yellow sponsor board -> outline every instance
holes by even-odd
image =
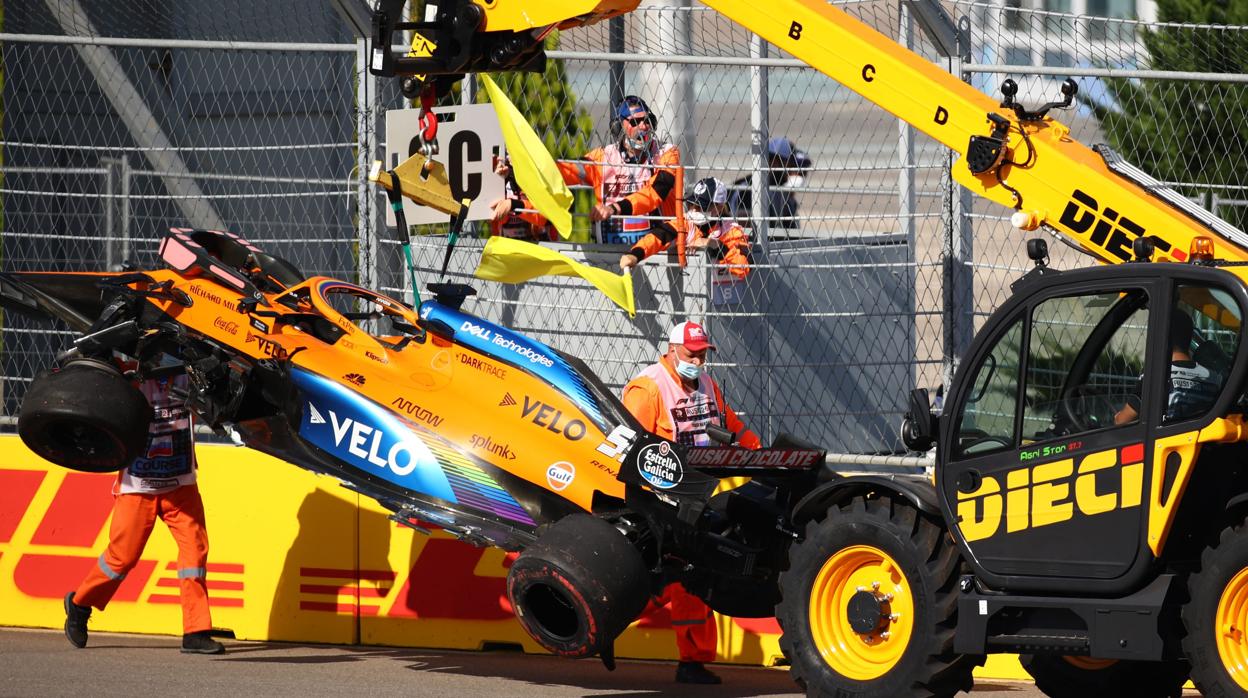
[[[352,642],[357,626],[349,613],[300,613],[302,579],[309,570],[332,570],[341,575],[334,583],[356,588],[358,497],[335,483],[245,449],[220,446],[199,446],[200,486],[205,505],[210,545],[208,576],[213,625],[233,629],[239,638]],[[46,463],[29,452],[17,437],[0,437],[0,625],[58,627],[63,623],[62,597],[76,587],[107,546],[114,476],[74,472]],[[94,613],[90,627],[95,630],[159,633],[181,633],[175,543],[164,524],[157,524],[139,564],[128,573],[106,611]]]
[[[390,521],[384,508],[324,478],[242,447],[199,445],[199,482],[206,510],[210,543],[208,583],[214,627],[231,629],[239,639],[374,644],[472,650],[516,646],[527,652],[544,652],[515,621],[504,590],[511,556],[499,550],[476,548],[437,530],[428,536]],[[57,628],[63,624],[62,598],[80,582],[107,544],[113,476],[71,472],[37,459],[16,437],[0,436],[0,625]],[[106,611],[93,614],[92,630],[176,634],[182,629],[176,572],[177,549],[165,526],[158,524],[138,566],[128,574]],[[775,619],[734,619],[717,615],[720,661],[772,666],[781,656]],[[675,641],[666,608],[651,609],[618,639],[616,648],[619,658],[675,659]],[[990,661],[993,678],[1024,677],[1012,656]]]

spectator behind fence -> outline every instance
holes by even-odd
[[[654,228],[659,216],[677,219],[681,228],[683,216],[678,199],[684,187],[679,148],[654,136],[657,118],[641,98],[629,95],[617,107],[612,127],[616,142],[592,150],[582,158],[590,162],[560,162],[559,166],[567,184],[590,184],[594,190],[595,205],[591,213],[592,222],[602,221],[600,243],[634,245]]]
[[[750,255],[750,241],[742,227],[728,215],[728,189],[722,181],[714,177],[698,180],[690,195],[684,199],[688,206],[685,215],[686,244],[691,249],[704,249],[706,253],[717,261],[717,274],[730,274],[738,279],[744,279],[749,273]],[[668,247],[679,233],[673,224],[665,222],[655,228],[620,258],[620,269],[628,270],[646,258]]]
[[[802,186],[807,171],[813,166],[813,162],[804,151],[798,149],[793,141],[782,137],[773,137],[768,140],[766,152],[768,157],[768,203],[766,211],[770,228],[798,229],[799,225],[797,200],[792,189]],[[737,220],[752,220],[752,177],[748,175],[733,182],[732,211]],[[753,224],[754,231],[758,229],[760,222],[756,220]]]
[[[553,225],[541,214],[533,211],[533,205],[516,183],[510,164],[510,157],[497,159],[494,172],[504,179],[504,197],[492,202],[493,217],[490,222],[491,234],[534,242],[558,240],[558,234]]]

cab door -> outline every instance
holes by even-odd
[[[1248,361],[1243,350],[1248,291],[1238,278],[1223,270],[1180,265],[1147,265],[1069,272],[1029,284],[986,323],[955,381],[942,425],[937,486],[949,528],[979,576],[996,588],[1090,594],[1124,593],[1138,585],[1165,550],[1168,535],[1184,505],[1183,492],[1195,472],[1203,442],[1238,432],[1232,413],[1243,413]],[[1213,469],[1219,464],[1215,456],[1204,456]],[[1206,428],[1228,418],[1221,428]]]
[[[1013,302],[993,316],[954,387],[943,424],[938,485],[950,527],[980,576],[1002,588],[1022,589],[1087,588],[1088,582],[1117,587],[1137,565],[1145,513],[1145,464],[1149,456],[1151,428],[1141,405],[1156,403],[1157,343],[1154,308],[1164,295],[1163,284],[1155,279],[1120,279],[1113,282],[1062,284]]]

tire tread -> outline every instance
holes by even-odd
[[[886,496],[870,499],[860,496],[828,509],[823,517],[808,522],[801,542],[795,543],[790,552],[790,568],[781,579],[781,602],[777,608],[777,619],[781,627],[780,648],[789,659],[791,677],[811,695],[872,696],[870,684],[843,679],[843,685],[825,685],[821,673],[834,674],[823,665],[807,666],[798,647],[807,625],[809,590],[802,588],[804,576],[800,568],[816,561],[803,559],[818,553],[808,553],[809,548],[840,526],[870,525],[896,535],[912,544],[925,574],[930,581],[936,603],[932,605],[931,630],[923,661],[919,663],[904,693],[890,694],[920,697],[952,695],[973,686],[972,670],[984,661],[981,656],[958,655],[952,652],[956,619],[957,584],[961,569],[958,552],[940,525],[913,509],[908,503]],[[916,597],[915,603],[926,602]]]

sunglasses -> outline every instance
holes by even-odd
[[[626,117],[622,120],[634,127],[640,126],[643,122],[644,123],[648,122],[648,116],[636,116],[632,117]]]

